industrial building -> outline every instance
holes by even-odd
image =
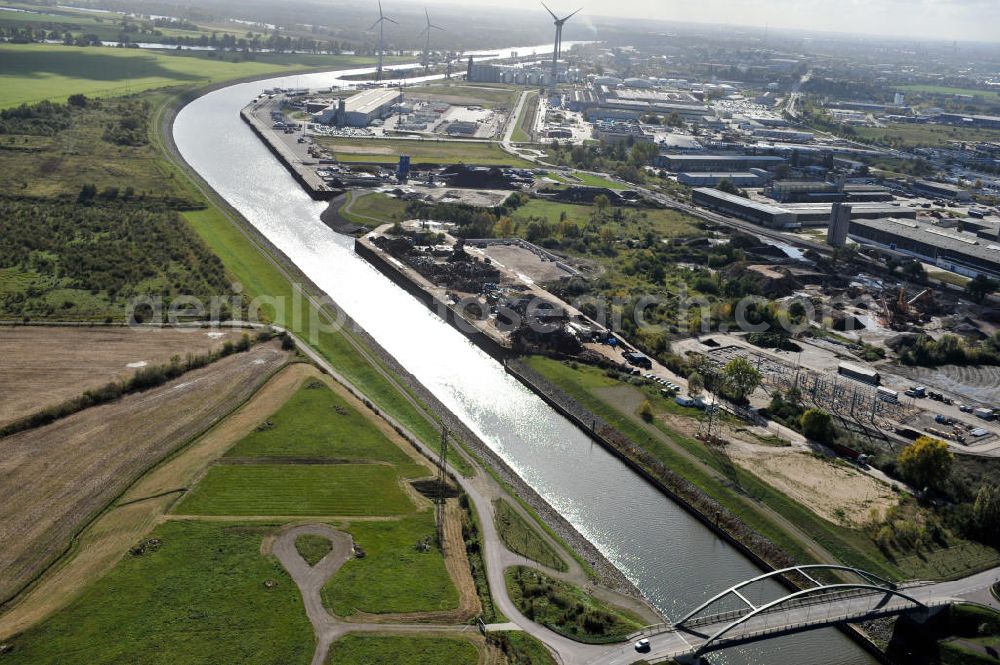
[[[692,200],[694,204],[758,224],[772,228],[790,228],[796,226],[795,216],[790,212],[778,206],[761,203],[736,195],[726,193],[719,190],[707,188],[694,188],[692,195]]]
[[[960,187],[948,184],[924,180],[914,180],[910,185],[911,190],[919,194],[951,199],[959,201],[966,201],[971,200],[971,196],[970,192]]]
[[[368,127],[375,119],[383,119],[389,116],[393,106],[402,102],[403,96],[399,90],[381,88],[375,88],[358,93],[348,98],[339,99],[336,103],[317,113],[313,114],[314,121],[321,124],[333,124],[337,126],[360,127]]]
[[[807,203],[779,205],[757,201],[708,188],[695,188],[693,192],[693,202],[704,207],[765,226],[773,228],[798,228],[804,226],[827,226],[830,221],[834,204],[824,203]],[[850,206],[851,219],[874,219],[892,216],[916,219],[916,210],[911,208],[898,208],[884,203],[857,203]]]
[[[969,126],[992,129],[1000,129],[1000,116],[971,115],[948,113],[943,113],[934,118],[939,122],[965,126]]]
[[[692,187],[717,187],[722,180],[727,180],[736,187],[763,187],[770,177],[766,171],[757,169],[752,171],[740,172],[700,172],[690,173],[686,172],[677,174],[677,181],[681,184]]]
[[[775,200],[783,203],[802,202],[833,202],[842,201],[851,203],[860,202],[886,202],[894,200],[892,194],[888,188],[876,185],[847,183],[843,180],[832,182],[817,180],[776,180],[765,193]]]
[[[815,137],[815,133],[794,130],[765,128],[757,128],[753,130],[754,137],[793,143],[807,143],[813,141]]]
[[[883,248],[933,264],[944,269],[971,277],[981,274],[994,278],[1000,278],[1000,243],[972,235],[912,220],[892,218],[877,219],[855,219],[850,222],[849,237],[858,242]]]
[[[602,100],[598,105],[585,110],[587,119],[592,121],[600,119],[637,119],[643,116],[651,114],[669,115],[675,113],[686,121],[693,121],[703,117],[707,111],[703,104],[694,105],[660,102],[634,101],[612,98]]]
[[[475,62],[470,56],[467,66],[466,79],[470,82],[498,83],[539,86],[546,86],[552,84],[552,73],[550,68],[543,66],[540,62],[507,64],[496,62]],[[559,61],[557,69],[557,82],[578,82],[580,75],[579,70],[575,68],[568,68],[565,62]]]
[[[654,161],[655,166],[676,172],[712,172],[735,171],[747,171],[752,168],[773,169],[787,161],[781,156],[738,155],[670,154],[659,154]]]
[[[627,143],[644,142],[651,143],[654,139],[653,135],[646,132],[638,122],[608,121],[599,121],[594,124],[594,134],[595,138],[611,143],[629,142]]]

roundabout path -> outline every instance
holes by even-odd
[[[321,591],[324,585],[353,555],[353,542],[351,536],[323,524],[305,524],[286,530],[277,537],[272,545],[271,550],[299,588],[308,618],[312,624],[316,638],[316,647],[311,665],[324,665],[331,643],[347,633],[360,632],[446,634],[459,634],[476,630],[473,625],[396,624],[353,623],[345,622],[330,614],[322,604]],[[310,566],[296,550],[295,541],[300,535],[317,535],[331,540],[332,550],[314,566]]]

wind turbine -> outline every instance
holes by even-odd
[[[558,61],[561,53],[562,30],[565,23],[571,18],[582,10],[582,8],[575,11],[567,16],[560,18],[542,1],[543,6],[554,19],[555,31],[555,40],[553,48],[552,77],[551,87],[553,92],[556,88],[558,73]]]
[[[378,1],[379,12],[379,17],[369,30],[373,30],[377,25],[379,29],[378,57],[376,75],[375,80],[379,82],[382,78],[384,51],[384,22],[388,22],[399,25],[396,21],[384,15],[382,9],[380,0]]]
[[[425,75],[429,69],[429,57],[430,37],[432,29],[444,31],[444,29],[431,23],[429,17],[429,13],[425,7],[426,27],[418,36],[422,36],[426,35],[426,40],[424,54]]]

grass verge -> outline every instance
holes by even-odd
[[[445,637],[422,637],[402,635],[347,635],[332,643],[326,662],[330,665],[371,665],[392,663],[394,665],[425,665],[429,663],[439,663],[451,665],[478,665],[480,658],[479,650],[469,640]]]
[[[505,581],[512,600],[525,616],[571,639],[586,643],[608,643],[621,641],[629,634],[645,625],[641,618],[623,609],[613,607],[586,593],[578,587],[552,578],[539,571],[524,567],[514,567],[505,571]]]
[[[511,137],[511,140],[516,143],[526,143],[532,141],[531,131],[538,111],[539,98],[537,92],[532,91],[527,93],[525,101],[522,107],[521,112],[516,120],[516,125]]]
[[[532,636],[522,632],[506,632],[492,633],[488,635],[487,640],[496,646],[504,656],[508,665],[556,665],[555,659],[542,642]]]
[[[494,502],[494,516],[497,529],[505,545],[512,551],[545,566],[558,571],[567,571],[567,566],[565,562],[559,555],[515,509],[506,500],[499,499]]]
[[[470,567],[482,609],[481,617],[484,622],[491,623],[504,621],[505,617],[497,609],[493,601],[488,581],[485,560],[483,556],[479,525],[477,516],[465,493],[459,497],[462,510],[462,532]]]

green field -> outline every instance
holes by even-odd
[[[188,189],[170,176],[157,150],[146,141],[139,140],[127,145],[114,142],[115,137],[107,132],[109,124],[126,122],[147,123],[150,110],[167,99],[164,94],[150,92],[143,95],[99,101],[91,100],[85,108],[68,108],[63,104],[50,121],[54,127],[16,120],[0,120],[0,193],[22,197],[40,198],[59,197],[75,200],[83,185],[92,184],[102,191],[113,186],[121,191],[131,188],[137,196],[162,202],[172,207],[187,209],[198,207]],[[58,95],[64,104],[71,91]],[[0,87],[0,98],[6,91]]]
[[[516,103],[520,88],[498,84],[497,85],[478,83],[473,84],[441,82],[411,87],[408,92],[411,95],[417,95],[422,98],[434,99],[435,97],[456,98],[454,102],[461,102],[467,105],[479,105],[485,108],[496,108],[503,107],[511,110]]]
[[[180,85],[204,85],[233,79],[271,74],[279,75],[308,69],[349,67],[369,63],[371,58],[349,56],[332,56],[301,54],[255,54],[254,59],[236,61],[240,54],[228,54],[221,60],[206,52],[178,52],[92,47],[87,48],[45,44],[5,44],[0,44],[0,109],[44,100],[63,101],[70,95],[78,93],[100,97],[117,96],[160,87]]]
[[[562,571],[568,570],[565,562],[559,555],[517,511],[509,503],[502,499],[497,499],[494,504],[496,527],[505,545],[512,551],[536,562],[555,570]]]
[[[4,665],[78,663],[169,665],[239,662],[309,664],[314,648],[312,629],[303,609],[299,591],[277,561],[260,555],[261,540],[274,526],[205,523],[180,521],[163,523],[150,535],[160,543],[139,556],[127,554],[110,573],[94,581],[68,606],[35,627],[7,641],[14,648],[0,657]],[[264,584],[269,581],[277,582],[270,589]]]
[[[400,155],[410,155],[412,164],[439,164],[448,165],[461,163],[490,166],[514,166],[528,168],[533,166],[530,162],[508,154],[495,143],[487,142],[439,140],[381,139],[353,139],[334,137],[316,137],[316,143],[332,152],[335,158],[342,162],[356,162],[394,164],[398,162]]]
[[[63,7],[48,6],[44,12],[38,4],[6,3],[8,8],[29,10],[25,12],[20,12],[5,8],[0,8],[0,24],[15,28],[24,28],[43,29],[47,31],[57,30],[61,33],[68,32],[75,36],[84,34],[97,36],[103,41],[117,41],[123,36],[133,42],[158,43],[162,37],[177,36],[198,37],[202,35],[209,36],[212,32],[204,28],[197,30],[154,26],[150,20],[126,16],[119,12],[97,13]],[[241,38],[243,33],[237,33],[231,30],[215,30],[217,37],[227,33]],[[133,30],[128,32],[123,32],[123,18]]]
[[[479,651],[471,642],[457,638],[375,635],[347,635],[337,640],[331,645],[327,661],[329,665],[418,665],[440,664],[455,665],[477,665],[480,661]]]
[[[275,413],[262,420],[257,429],[228,451],[227,457],[248,458],[256,457],[331,460],[378,461],[404,465],[412,464],[412,460],[380,431],[371,420],[372,415],[360,413],[320,381],[312,379]]]
[[[624,209],[628,214],[621,223],[609,220],[608,223],[620,225],[625,233],[635,233],[639,230],[648,230],[664,238],[701,234],[696,226],[697,219],[673,210],[659,209]],[[595,210],[594,206],[561,203],[539,199],[532,199],[526,204],[518,208],[512,215],[515,220],[527,221],[531,217],[544,217],[552,224],[557,224],[564,212],[567,220],[582,228],[590,223]]]
[[[892,124],[882,128],[868,127],[856,127],[852,129],[858,138],[874,141],[881,144],[901,148],[933,146],[943,146],[951,141],[974,142],[1000,140],[1000,130],[995,130],[945,125],[917,124]]]
[[[391,466],[368,464],[299,465],[259,464],[220,465],[212,466],[206,477],[185,497],[176,510],[179,514],[201,515],[360,516],[402,515],[413,510],[413,505],[400,487],[397,471]]]
[[[623,184],[604,177],[586,173],[574,173],[575,177],[584,185],[595,187],[601,187],[617,191],[621,191],[630,189],[629,185]]]
[[[905,93],[910,92],[944,95],[970,95],[989,100],[1000,100],[1000,91],[992,90],[986,90],[971,88],[958,88],[945,86],[927,85],[907,85],[899,86],[897,89]]]
[[[340,209],[340,214],[351,222],[371,228],[375,228],[384,224],[405,220],[406,214],[407,202],[381,193],[360,193],[352,190],[348,195],[347,203]]]
[[[526,616],[574,640],[587,643],[604,643],[621,641],[629,634],[647,625],[641,618],[621,608],[611,606],[585,592],[577,586],[552,578],[537,570],[518,566],[505,570],[505,581],[512,600]]]
[[[459,602],[458,594],[447,572],[440,550],[433,545],[425,552],[416,547],[420,542],[434,539],[435,529],[433,511],[420,512],[400,520],[356,522],[336,527],[352,535],[356,544],[363,548],[366,556],[349,560],[323,587],[322,596],[324,605],[338,616],[349,616],[358,612],[379,613],[422,612],[455,609]]]
[[[327,538],[322,536],[310,534],[304,534],[297,537],[295,541],[296,550],[299,554],[310,566],[314,566],[325,557],[332,549],[332,542]]]

